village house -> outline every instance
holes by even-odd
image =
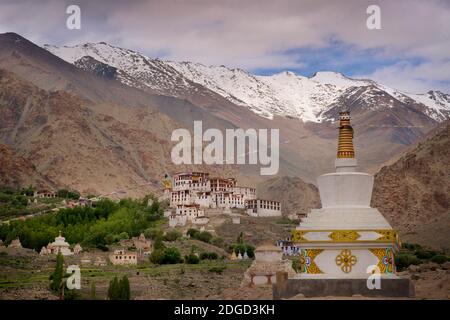
[[[152,247],[152,242],[150,239],[146,239],[145,235],[142,233],[137,237],[133,237],[130,239],[124,239],[120,241],[120,245],[124,247],[132,248],[136,249],[137,253],[140,254],[147,255],[151,253]]]
[[[136,265],[137,263],[137,253],[135,252],[128,252],[122,249],[118,249],[120,250],[114,250],[114,252],[108,256],[110,260],[113,265]]]
[[[186,225],[187,221],[187,215],[185,214],[178,214],[180,215],[175,214],[171,214],[169,217],[169,227],[173,228],[179,226],[181,227]]]
[[[33,195],[34,198],[56,198],[57,196],[58,195],[54,192],[49,190],[41,190],[39,191],[35,191]]]
[[[176,174],[173,178],[173,183],[164,183],[164,194],[170,193],[169,199],[171,208],[180,205],[186,205],[197,204],[204,208],[239,208],[244,209],[245,205],[245,200],[256,199],[256,189],[248,187],[236,186],[236,179],[232,178],[223,178],[217,177],[209,178],[209,173],[195,172],[190,173],[182,173]],[[173,186],[171,189],[169,186]]]
[[[195,225],[204,225],[208,223],[209,219],[205,215],[204,209],[200,209],[200,205],[196,204],[191,204],[189,205],[177,205],[175,214],[171,214],[169,217],[169,226],[172,227],[181,226],[185,226],[188,221]]]
[[[251,200],[246,200],[245,204],[245,208],[248,215],[256,217],[264,217],[277,216],[281,216],[281,206],[280,202],[271,200],[257,199]]]

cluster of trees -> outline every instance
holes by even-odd
[[[187,233],[191,238],[196,239],[202,241],[206,243],[210,243],[213,237],[212,234],[206,231],[200,231],[196,229],[190,228],[187,232]]]
[[[204,252],[200,253],[200,259],[203,260],[217,260],[218,258],[218,254],[214,252]]]
[[[182,263],[183,261],[180,251],[175,247],[166,247],[168,248],[155,249],[150,256],[149,259],[152,263],[157,264],[175,264]]]
[[[117,277],[114,277],[114,279],[110,281],[107,294],[109,300],[130,300],[131,297],[130,286],[128,278],[125,274],[120,281]]]
[[[153,251],[149,257],[150,262],[157,264],[175,264],[183,262],[183,260],[180,251],[175,247],[166,247],[163,242],[163,237],[159,235],[155,239],[153,246]]]
[[[198,255],[193,251],[195,250],[191,250],[190,254],[185,256],[185,260],[184,258],[185,263],[190,264],[197,264],[202,260],[217,260],[218,258],[218,254],[214,252],[203,252]]]
[[[32,248],[38,251],[52,241],[59,231],[63,233],[69,243],[80,243],[84,246],[98,248],[107,250],[106,246],[124,238],[138,235],[145,230],[153,226],[156,221],[162,219],[163,209],[156,200],[149,208],[146,201],[125,199],[117,203],[107,200],[99,201],[95,207],[79,207],[61,210],[56,214],[49,214],[29,219],[24,221],[16,220],[9,223],[0,225],[0,239],[7,243],[19,237],[24,247]]]
[[[80,198],[80,194],[79,192],[74,190],[61,189],[57,191],[56,195],[60,198],[70,199],[77,200]]]
[[[226,249],[225,241],[221,238],[216,236],[214,236],[210,233],[206,231],[201,231],[197,229],[191,228],[187,230],[187,234],[191,237],[190,238],[198,240],[203,242],[212,244],[218,247],[222,247],[222,248]]]
[[[27,193],[27,189],[15,190],[8,187],[0,186],[0,216],[5,217],[18,215],[27,207],[28,203]],[[31,196],[33,195],[33,191],[31,188]]]

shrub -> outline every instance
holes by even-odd
[[[415,252],[416,257],[420,259],[431,259],[436,253],[432,251],[421,249],[417,250]]]
[[[156,239],[159,237],[163,238],[163,234],[162,230],[161,230],[157,228],[149,228],[144,231],[144,234],[147,239],[148,238],[155,240]]]
[[[214,266],[216,267],[212,267],[207,271],[214,273],[222,274],[223,272],[226,268],[226,266]]]
[[[127,232],[122,232],[118,235],[118,239],[120,240],[129,239],[129,236]]]
[[[292,260],[292,267],[293,269],[297,274],[300,270],[300,263],[299,259],[296,259]]]
[[[191,228],[189,229],[188,229],[187,233],[191,238],[199,240],[203,242],[210,243],[212,238],[213,238],[212,234],[206,231],[204,231],[200,232],[200,231],[196,229]]]
[[[247,243],[238,243],[240,244],[236,244],[232,247],[235,253],[237,254],[241,253],[241,255],[243,255],[246,251],[249,258],[253,258],[254,257],[254,253],[255,247]]]
[[[191,254],[185,256],[185,263],[190,264],[198,264],[200,261],[199,257],[193,253],[189,253]]]
[[[164,250],[164,263],[167,264],[176,264],[181,262],[182,260],[181,255],[179,251],[176,247],[169,247]]]
[[[27,206],[28,202],[28,200],[26,196],[21,195],[17,195],[15,196],[14,196],[11,202],[12,205],[17,208],[22,208]]]
[[[418,244],[403,243],[402,246],[405,249],[412,251],[414,251],[422,249],[422,247]]]
[[[401,271],[405,269],[410,265],[416,265],[420,264],[420,261],[415,255],[407,253],[401,253],[395,256],[395,264],[399,271]]]
[[[203,231],[199,233],[197,237],[198,240],[208,243],[210,242],[212,238],[212,234],[206,231]]]
[[[64,292],[64,300],[76,300],[81,299],[81,295],[75,289],[71,290],[66,289]]]
[[[153,243],[153,248],[156,249],[165,249],[165,246],[162,240],[162,237],[157,237],[155,240],[154,245]]]
[[[434,256],[431,259],[431,261],[436,263],[441,264],[447,261],[447,257],[443,255],[438,254]]]
[[[105,252],[109,251],[108,247],[105,245],[101,243],[100,243],[96,245],[97,248],[104,252]]]
[[[200,231],[196,229],[190,228],[189,230],[188,228],[187,234],[192,238],[197,238],[197,237],[200,232]]]
[[[175,230],[170,230],[172,231],[169,231],[165,234],[164,239],[166,241],[170,241],[170,242],[178,240],[182,235],[179,231]]]
[[[63,198],[67,198],[68,196],[69,191],[66,189],[61,189],[57,191],[57,197]]]
[[[202,252],[200,255],[200,259],[203,260],[209,259],[210,260],[214,260],[218,259],[218,257],[217,253],[213,252]]]
[[[80,193],[77,191],[69,191],[67,195],[67,197],[71,199],[78,200],[80,197]]]
[[[150,262],[154,263],[155,264],[163,264],[164,262],[165,255],[164,253],[164,249],[156,249],[155,248],[149,257]]]
[[[57,191],[57,196],[61,198],[67,198],[76,200],[80,198],[80,193],[77,191],[70,191],[66,189],[61,189]]]
[[[220,237],[213,237],[211,240],[211,244],[213,244],[215,246],[219,247],[223,247],[224,245],[224,239]]]

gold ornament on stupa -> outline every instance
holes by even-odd
[[[171,189],[172,187],[172,181],[169,175],[167,174],[165,174],[164,179],[161,180],[161,183],[164,189]]]
[[[348,110],[344,110],[339,113],[340,117],[339,118],[340,122],[339,127],[339,134],[338,145],[337,158],[355,158],[355,153],[353,143],[353,134],[354,132],[352,127],[350,124],[350,113]]]

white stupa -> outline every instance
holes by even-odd
[[[50,254],[58,254],[60,251],[63,256],[73,255],[73,253],[70,249],[70,244],[65,241],[65,237],[61,236],[61,230],[58,237],[55,237],[55,241],[47,245],[47,253]]]
[[[350,124],[350,111],[341,111],[340,116],[339,137],[337,157],[335,161],[336,172],[319,176],[317,180],[322,205],[322,209],[313,209],[292,233],[292,240],[299,248],[298,273],[292,277],[280,276],[280,280],[273,289],[274,299],[287,298],[300,294],[307,297],[330,296],[343,296],[350,297],[354,295],[392,297],[414,297],[414,286],[410,280],[399,278],[395,273],[394,254],[400,247],[397,233],[376,208],[370,207],[374,179],[372,175],[356,171],[357,162],[353,145],[353,129]]]
[[[378,210],[370,207],[374,177],[369,174],[356,171],[357,162],[353,145],[353,130],[350,124],[350,116],[349,111],[341,111],[340,116],[338,156],[335,162],[336,172],[319,176],[317,180],[322,205],[322,209],[313,209],[293,232],[293,240],[300,248],[300,277],[317,278],[368,278],[368,267],[377,267],[382,276],[395,277],[394,253],[399,249],[397,233]]]

